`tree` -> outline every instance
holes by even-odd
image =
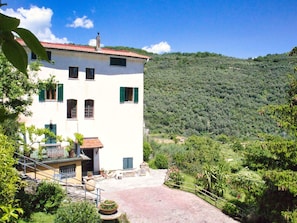
[[[143,160],[147,162],[148,160],[149,162],[149,158],[153,151],[151,146],[149,142],[145,141],[143,144]]]
[[[19,36],[31,50],[43,60],[50,62],[47,55],[46,51],[37,38],[32,32],[26,29],[18,27],[20,23],[19,19],[7,16],[1,13],[0,14],[0,45],[3,53],[10,63],[21,72],[27,74],[28,59],[27,54],[25,50],[21,44],[15,39],[15,34]],[[4,5],[6,4],[1,4],[0,7]]]
[[[264,109],[267,115],[268,114],[276,121],[285,134],[282,134],[286,137],[271,135],[265,135],[261,137],[261,141],[257,143],[257,149],[248,150],[247,157],[248,157],[247,164],[262,174],[263,179],[265,182],[265,188],[256,198],[258,211],[258,215],[266,222],[296,222],[297,220],[296,216],[297,192],[297,148],[296,144],[297,130],[297,78],[290,76],[291,80],[287,96],[287,101],[285,104],[268,106]]]
[[[11,65],[4,55],[0,52],[0,100],[0,124],[2,127],[5,135],[10,136],[16,138],[15,134],[17,133],[18,125],[17,119],[21,114],[25,115],[29,115],[30,113],[27,108],[32,102],[32,96],[37,93],[39,81],[34,73],[39,69],[39,62],[30,65],[30,72],[28,75],[21,72],[17,70],[13,67]]]

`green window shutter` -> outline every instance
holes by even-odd
[[[44,102],[45,100],[45,90],[44,89],[40,89],[39,92],[39,100],[40,102]]]
[[[48,129],[56,135],[57,131],[57,125],[55,124],[45,124],[45,128]],[[48,137],[47,141],[44,143],[49,144],[56,143],[56,138],[54,138],[46,136],[47,137]]]
[[[134,103],[138,103],[138,88],[134,88]]]
[[[58,84],[58,102],[63,102],[63,84]]]
[[[133,167],[133,157],[126,157],[128,158],[123,158],[123,169],[132,169]]]
[[[124,103],[125,101],[125,87],[120,87],[120,103]]]
[[[127,158],[123,158],[123,169],[127,169],[128,167],[128,159]]]

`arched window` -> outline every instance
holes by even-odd
[[[73,99],[68,99],[67,102],[67,118],[77,118],[77,100]]]

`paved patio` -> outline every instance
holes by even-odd
[[[150,174],[146,176],[127,177],[119,180],[113,178],[99,181],[99,185],[103,190],[101,193],[101,199],[112,199],[117,201],[119,205],[119,211],[127,214],[128,218],[131,223],[202,223],[235,223],[236,221],[223,213],[219,210],[193,194],[169,188],[163,185],[164,180],[165,178],[166,170],[151,170]]]

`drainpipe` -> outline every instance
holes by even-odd
[[[81,153],[80,145],[78,143],[74,144],[76,145],[76,153],[77,157],[79,157]]]

